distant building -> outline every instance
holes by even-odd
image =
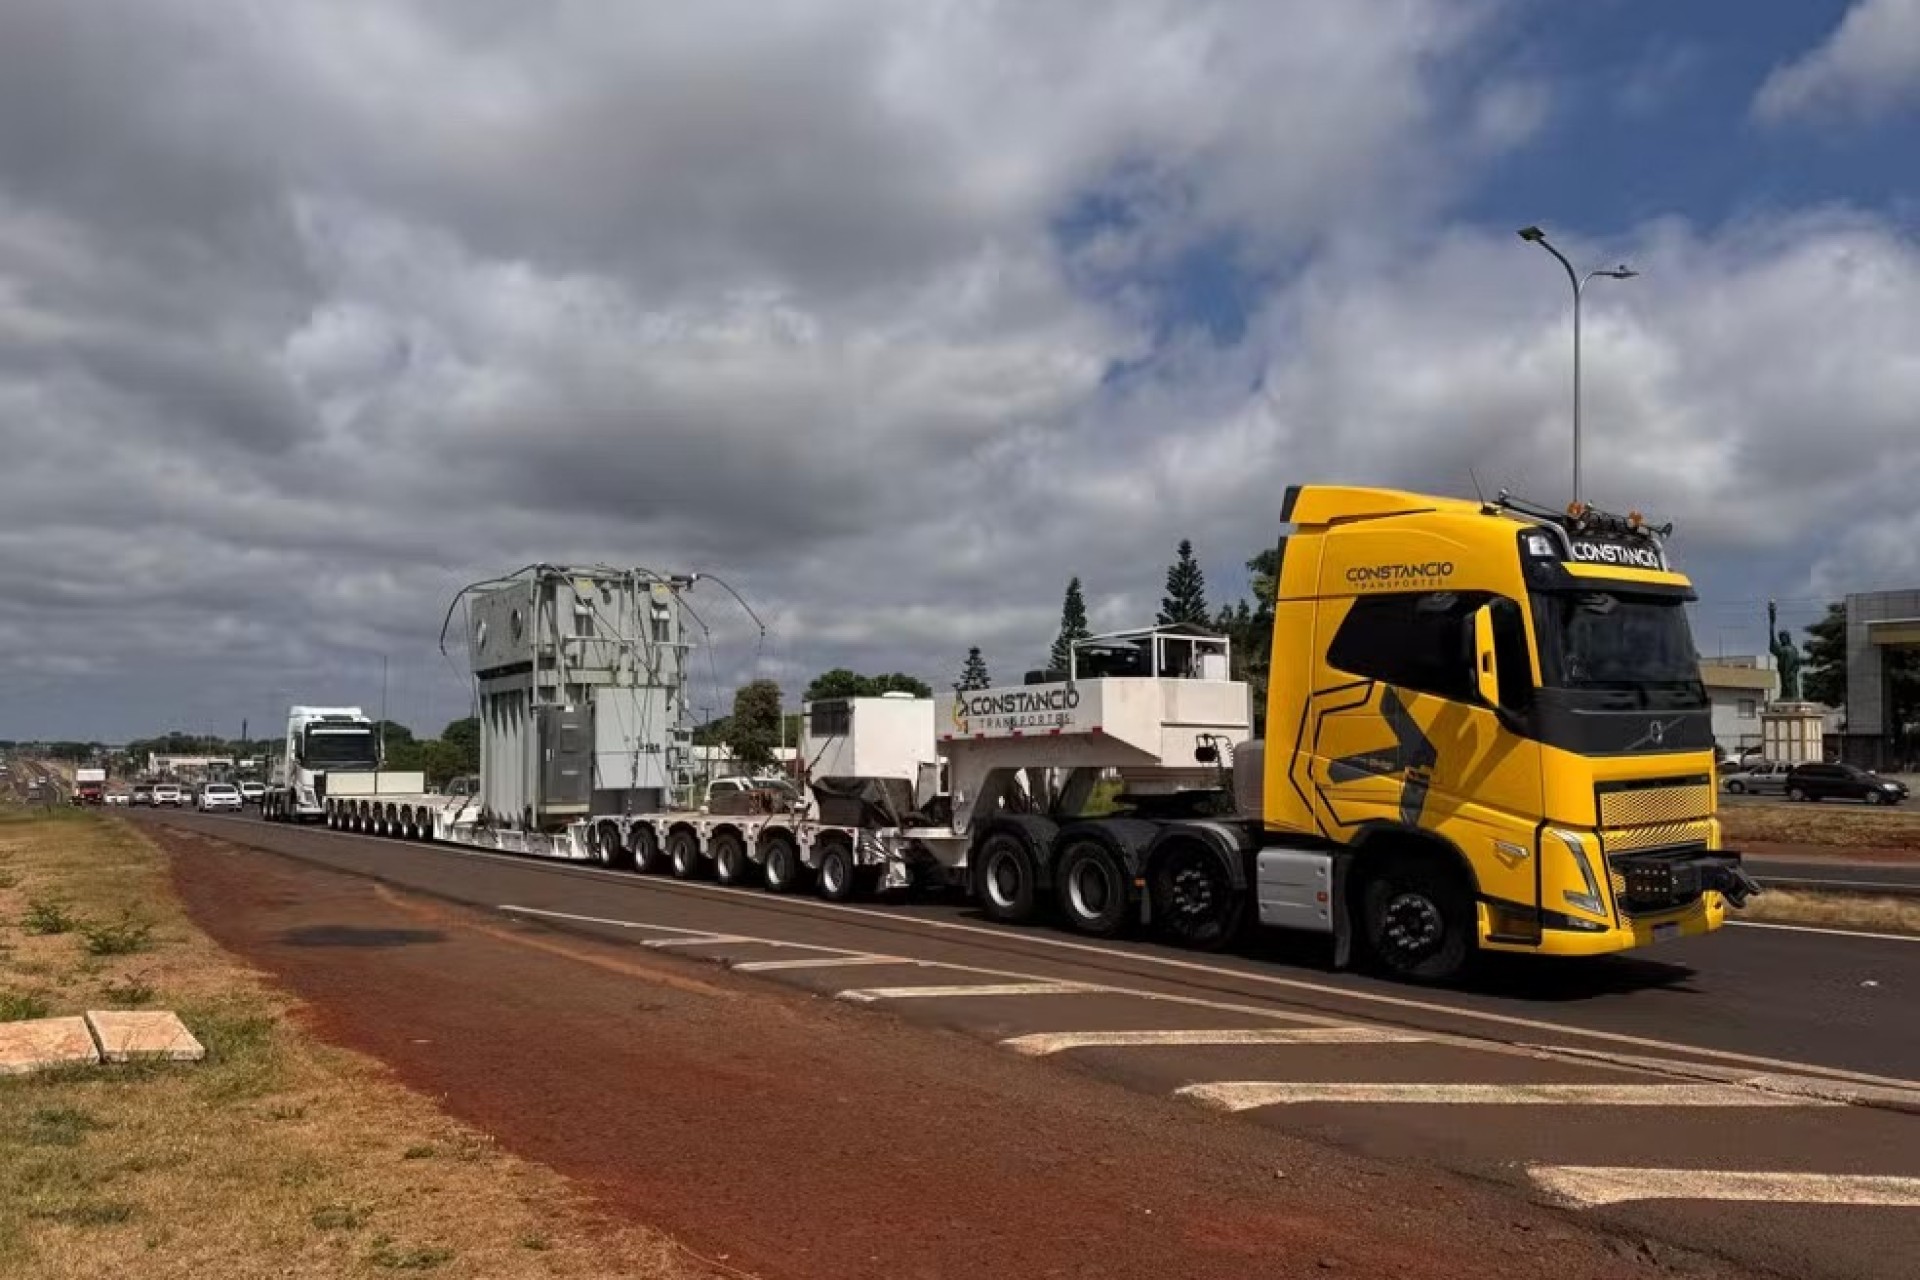
[[[1778,687],[1777,674],[1763,658],[1751,656],[1723,656],[1700,661],[1700,673],[1710,702],[1713,738],[1720,749],[1736,755],[1745,750],[1759,748],[1763,743],[1762,711],[1775,697]]]
[[[146,768],[148,774],[158,776],[203,776],[216,771],[232,771],[235,762],[229,757],[148,753]]]

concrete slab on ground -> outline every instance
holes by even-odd
[[[18,1075],[55,1067],[93,1064],[99,1061],[99,1054],[85,1020],[79,1015],[0,1023],[0,1075]]]
[[[89,1011],[85,1016],[106,1062],[124,1062],[138,1060],[197,1061],[205,1058],[205,1049],[172,1011]]]

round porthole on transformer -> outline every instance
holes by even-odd
[[[523,637],[525,621],[521,610],[515,609],[510,614],[510,628],[513,638],[517,641]]]
[[[483,649],[486,645],[489,629],[486,619],[481,619],[476,624],[474,636],[475,649]]]

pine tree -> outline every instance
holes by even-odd
[[[1810,638],[1804,643],[1805,664],[1802,676],[1803,694],[1810,700],[1832,706],[1845,704],[1847,677],[1846,641],[1846,613],[1844,603],[1831,603],[1822,619],[1804,628]]]
[[[1076,576],[1069,581],[1063,600],[1060,629],[1052,648],[1049,659],[1049,670],[1063,672],[1070,670],[1071,651],[1074,642],[1085,639],[1090,635],[1085,604],[1080,579]]]
[[[980,648],[975,646],[969,648],[963,669],[956,690],[963,691],[983,690],[991,687],[991,678]]]
[[[1205,627],[1211,624],[1212,617],[1206,605],[1204,575],[1194,555],[1191,540],[1181,539],[1177,549],[1177,558],[1167,571],[1166,590],[1157,619],[1159,625],[1189,624]]]

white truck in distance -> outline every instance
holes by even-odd
[[[348,796],[417,795],[425,791],[425,776],[418,772],[382,772],[376,724],[358,707],[292,706],[289,711],[287,731],[282,749],[270,762],[267,787],[261,800],[262,816],[274,821],[319,821],[327,815],[329,799]]]

